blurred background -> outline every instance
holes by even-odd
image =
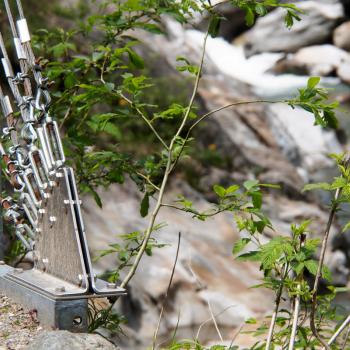
[[[169,203],[180,193],[193,202],[195,207],[205,210],[215,199],[212,188],[215,183],[227,186],[250,179],[257,179],[262,183],[280,184],[282,189],[267,191],[264,201],[264,207],[277,232],[266,232],[266,241],[277,233],[288,233],[290,224],[312,218],[311,228],[315,236],[321,236],[328,218],[327,207],[331,198],[322,192],[302,193],[301,189],[306,183],[328,181],[337,174],[334,162],[328,157],[328,153],[339,153],[348,150],[350,93],[350,0],[299,1],[297,5],[305,11],[301,22],[296,23],[292,29],[285,29],[283,10],[275,10],[258,19],[252,28],[246,26],[243,12],[227,4],[218,5],[217,10],[225,16],[218,38],[209,38],[208,42],[203,75],[196,103],[200,111],[204,113],[234,101],[260,99],[276,100],[294,96],[298,88],[305,86],[309,76],[322,76],[322,85],[331,89],[331,98],[340,102],[341,107],[338,112],[341,126],[337,131],[325,130],[313,125],[313,120],[307,112],[281,104],[253,104],[221,111],[205,122],[196,132],[196,150],[181,163],[171,182],[167,196]],[[152,257],[144,256],[139,270],[129,287],[128,295],[117,302],[116,309],[127,318],[127,323],[123,326],[124,334],[106,334],[124,349],[143,349],[150,343],[157,324],[162,301],[167,289],[176,251],[178,232],[182,233],[179,258],[159,332],[161,341],[171,339],[175,332],[178,339],[199,337],[204,343],[217,343],[221,339],[211,318],[214,313],[220,333],[228,345],[234,337],[236,345],[249,345],[252,341],[249,335],[236,335],[246,320],[252,317],[262,320],[273,308],[273,299],[267,290],[248,288],[259,282],[260,275],[257,264],[236,262],[232,255],[232,245],[240,237],[231,214],[223,214],[203,222],[169,208],[163,208],[158,220],[167,224],[156,233],[157,242],[166,244],[164,248],[154,250]],[[129,33],[143,42],[138,52],[145,58],[147,71],[158,81],[158,90],[154,91],[155,99],[164,101],[186,101],[190,95],[192,82],[175,70],[176,57],[185,56],[192,62],[198,62],[208,21],[205,15],[195,17],[193,26],[183,26],[164,15],[165,35],[133,31]],[[107,189],[99,188],[98,193],[104,206],[100,209],[93,198],[87,195],[82,199],[89,243],[93,256],[115,241],[120,234],[144,229],[147,219],[140,216],[139,206],[142,196],[134,182],[127,179],[123,185],[113,185]],[[74,28],[77,22],[93,12],[96,4],[71,0],[41,2],[28,0],[23,4],[33,32],[41,28]],[[347,286],[349,277],[349,261],[350,233],[338,235],[349,214],[344,211],[332,228],[332,243],[326,258],[333,275],[333,282],[338,286]],[[142,129],[120,129],[121,133],[131,134],[123,145],[132,154],[139,154],[152,147],[152,140],[142,138]],[[95,262],[99,274],[109,271],[119,262],[116,257],[110,255]],[[91,43],[81,41],[77,47],[77,54],[84,52]],[[350,307],[345,294],[337,299],[345,308]]]

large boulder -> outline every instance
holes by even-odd
[[[333,75],[345,62],[349,62],[350,58],[350,54],[347,52],[335,46],[328,44],[323,45],[316,45],[303,48],[299,50],[294,54],[290,54],[285,58],[277,63],[274,71],[281,73],[300,72],[309,75],[324,76]]]
[[[297,5],[304,11],[306,15],[302,15],[302,20],[294,24],[291,29],[287,29],[284,23],[285,10],[278,9],[259,19],[254,27],[245,34],[245,47],[247,55],[251,55],[262,52],[294,52],[303,47],[322,43],[331,38],[333,28],[335,27],[340,19],[344,17],[344,13],[343,6],[339,3],[330,4],[326,3],[320,3],[317,1],[306,1]]]
[[[345,50],[350,51],[350,21],[347,21],[336,28],[333,34],[333,41],[336,46]]]

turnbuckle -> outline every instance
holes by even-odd
[[[36,181],[35,174],[34,176],[34,172],[30,167],[23,172],[23,179],[25,184],[25,188],[26,188],[35,206],[39,208],[41,205],[43,198],[45,198],[45,194],[39,187]]]
[[[37,148],[36,146],[32,146],[30,151],[29,154],[29,160],[34,173],[35,178],[38,186],[41,190],[46,190],[48,186],[48,185],[52,185],[52,183],[49,178],[49,170],[46,164],[46,162],[42,151]]]
[[[21,136],[24,141],[28,144],[33,144],[37,139],[37,134],[31,122],[26,122],[21,131]]]
[[[25,213],[28,220],[33,227],[34,228],[36,228],[38,223],[38,211],[29,194],[25,192],[23,192],[20,197],[20,199],[21,205]]]
[[[46,141],[48,150],[48,154],[50,161],[54,168],[59,168],[63,165],[65,161],[65,157],[57,123],[58,122],[54,121],[48,116],[46,120],[42,126]]]

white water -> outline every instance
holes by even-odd
[[[242,82],[249,84],[257,95],[264,97],[271,97],[288,96],[294,93],[299,88],[305,86],[308,78],[307,76],[298,76],[289,74],[275,75],[268,72],[283,55],[282,53],[265,53],[256,55],[249,58],[245,58],[243,47],[234,45],[221,38],[213,38],[209,37],[207,44],[206,55],[218,68],[222,73]],[[185,34],[187,40],[199,47],[203,46],[204,33],[196,30],[187,30]],[[329,86],[334,86],[340,84],[339,78],[322,78],[322,84]]]

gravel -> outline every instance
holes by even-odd
[[[21,306],[15,303],[10,299],[0,294],[0,350],[18,350],[23,349],[38,335],[44,331],[37,321],[35,312],[31,311],[27,311]]]

